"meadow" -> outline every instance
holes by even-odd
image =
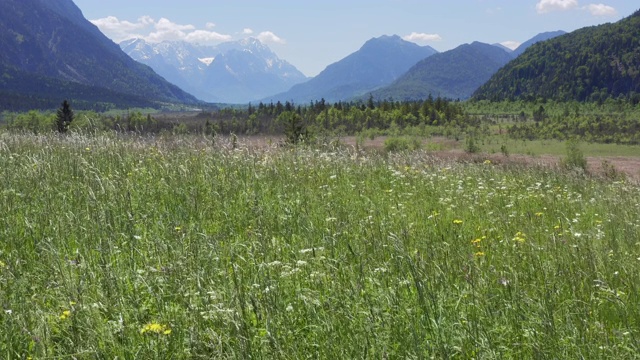
[[[472,162],[442,160],[426,150],[392,153],[363,152],[344,146],[233,146],[227,139],[198,136],[76,135],[29,135],[2,133],[0,137],[0,351],[6,359],[197,359],[406,358],[547,359],[637,358],[640,341],[640,188],[630,182],[595,178],[576,171],[484,161],[481,154]]]

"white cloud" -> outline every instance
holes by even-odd
[[[181,25],[173,22],[166,18],[162,18],[154,25],[155,31],[146,36],[145,40],[155,43],[165,41],[174,41],[185,40],[189,32],[195,31],[195,26],[191,25]]]
[[[402,38],[407,41],[423,43],[437,41],[441,41],[442,37],[438,34],[433,34],[421,33],[413,32],[409,35],[407,35]]]
[[[266,44],[270,43],[275,44],[286,44],[286,40],[282,39],[270,31],[264,31],[262,32],[256,36],[257,39]]]
[[[166,41],[184,41],[203,44],[216,43],[232,40],[231,36],[207,30],[197,29],[194,25],[188,24],[178,24],[166,18],[162,18],[157,21],[147,15],[140,18],[135,22],[120,20],[113,16],[109,17],[90,21],[94,24],[107,36],[116,42],[120,42],[132,38],[141,38],[148,42],[155,43]],[[209,22],[204,26],[208,29],[215,27],[215,23]]]
[[[211,43],[229,41],[233,38],[229,35],[226,35],[215,32],[208,31],[202,30],[196,30],[189,33],[185,36],[184,40],[188,42],[205,44],[207,43]]]
[[[515,41],[504,41],[500,43],[500,44],[512,50],[514,50],[520,46],[521,44],[521,42]]]
[[[254,33],[254,31],[253,30],[249,28],[245,28],[244,30],[243,28],[242,34],[246,35],[250,35]]]
[[[597,16],[616,16],[618,13],[616,9],[610,6],[603,4],[590,4],[586,6],[582,9],[588,10],[592,15]]]
[[[144,16],[138,19],[136,23],[124,20],[120,20],[114,16],[109,16],[108,17],[90,21],[95,25],[104,33],[115,41],[117,42],[136,37],[140,37],[142,36],[135,33],[153,25],[155,21],[150,16]]]
[[[578,0],[539,0],[536,6],[536,9],[539,14],[543,14],[552,12],[557,11],[564,11],[573,9],[578,7]]]

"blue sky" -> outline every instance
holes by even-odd
[[[291,63],[308,76],[315,76],[328,65],[341,59],[360,48],[366,41],[374,37],[395,34],[422,45],[429,45],[439,51],[445,51],[469,42],[501,43],[513,47],[542,32],[559,30],[572,31],[582,27],[617,21],[639,9],[640,4],[634,5],[628,0],[453,0],[446,1],[416,0],[370,0],[366,1],[336,0],[310,1],[292,0],[110,0],[74,0],[85,16],[100,28],[108,37],[117,42],[133,37],[142,37],[149,41],[178,40],[212,44],[254,36],[259,38],[281,57]]]

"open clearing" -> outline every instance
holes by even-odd
[[[241,138],[234,150],[229,139],[180,136],[155,137],[2,135],[0,139],[0,299],[0,352],[10,358],[263,358],[268,359],[331,358],[635,358],[640,350],[640,189],[634,184],[529,164],[478,159],[462,162],[424,151],[384,154],[358,153],[346,146],[282,147],[264,138],[261,146],[249,147]]]

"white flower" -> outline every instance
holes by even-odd
[[[292,305],[290,304],[289,303],[286,309],[287,312],[292,312],[294,309]]]

